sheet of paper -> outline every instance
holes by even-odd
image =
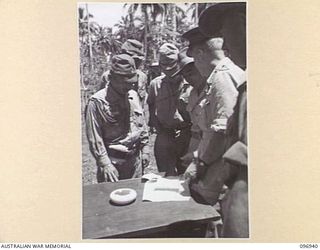
[[[191,199],[190,193],[189,189],[188,184],[185,180],[173,179],[161,178],[159,178],[155,180],[150,180],[145,183],[143,194],[143,201],[161,202],[162,201],[187,201]]]

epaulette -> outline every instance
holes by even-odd
[[[101,90],[100,90],[90,97],[90,101],[92,101],[96,102],[97,107],[100,111],[104,118],[111,123],[115,123],[117,121],[112,114],[109,102],[105,99],[106,94],[106,90],[105,88]]]

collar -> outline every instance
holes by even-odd
[[[214,77],[215,74],[219,71],[224,71],[230,68],[230,64],[233,62],[227,57],[226,57],[222,59],[215,67],[212,71],[207,79],[207,85],[212,85]]]
[[[113,90],[111,86],[106,86],[105,88],[100,90],[93,95],[92,94],[91,99],[94,99],[102,102],[108,105],[121,102],[121,100],[126,99],[126,97],[123,97]]]
[[[229,59],[231,58],[226,57],[222,59],[215,68],[214,68],[212,73],[216,71],[216,72],[219,71],[223,71],[228,70],[235,64]]]
[[[239,67],[233,63],[231,59],[227,57],[224,57],[213,70],[210,75],[207,79],[207,85],[210,87],[214,81],[215,74],[222,71],[226,71],[231,70],[233,71],[230,71],[230,75],[233,80],[235,84],[236,89],[237,88],[247,81],[246,72],[247,71],[244,71]]]
[[[119,93],[114,90],[111,83],[107,86],[106,87],[106,93],[105,100],[111,104],[116,103],[118,103],[125,99],[126,99],[126,98],[128,94],[123,95],[125,96],[119,94]]]

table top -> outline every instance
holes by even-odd
[[[220,217],[216,210],[211,206],[197,203],[192,199],[188,201],[150,202],[142,201],[144,183],[139,179],[122,180],[114,183],[104,183],[88,185],[83,187],[83,239],[122,237],[135,237],[142,236],[146,233],[151,233],[156,232],[174,223],[190,221],[205,222],[217,219]],[[119,188],[131,188],[137,191],[137,198],[133,203],[123,206],[113,205],[110,201],[109,195],[114,190]]]

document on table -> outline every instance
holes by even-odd
[[[178,178],[173,179],[161,178],[153,179],[146,182],[144,187],[143,196],[143,201],[161,202],[162,201],[187,201],[191,199],[190,193],[187,181],[183,180],[179,180]]]

